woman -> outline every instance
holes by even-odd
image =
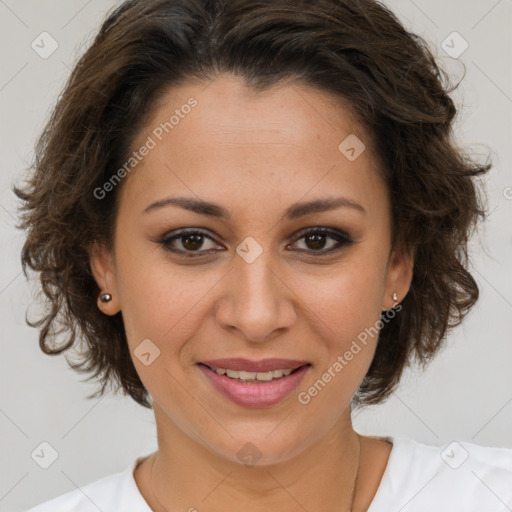
[[[38,145],[35,171],[25,189],[14,188],[24,207],[22,227],[29,231],[22,255],[23,265],[39,272],[51,309],[38,323],[41,348],[47,352],[66,351],[83,339],[82,362],[72,367],[102,379],[101,395],[112,382],[139,403],[154,410],[158,436],[158,451],[135,460],[127,469],[35,507],[30,511],[272,511],[509,510],[512,503],[512,450],[455,442],[443,451],[408,439],[362,437],[351,427],[351,407],[381,403],[395,388],[406,365],[414,359],[425,363],[437,353],[448,330],[460,322],[478,299],[478,287],[467,269],[466,250],[470,232],[483,213],[474,179],[491,167],[473,162],[452,143],[451,130],[456,111],[440,71],[422,38],[408,33],[391,12],[373,0],[274,1],[134,0],[123,3],[104,23],[92,45],[77,64]],[[53,349],[47,346],[59,321],[68,335],[65,345]]]

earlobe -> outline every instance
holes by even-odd
[[[113,315],[119,312],[120,308],[116,285],[116,275],[112,257],[112,253],[103,246],[96,244],[91,248],[89,261],[92,273],[100,291],[97,300],[98,308],[107,315]]]
[[[404,299],[408,292],[412,281],[414,264],[414,258],[412,254],[402,250],[392,252],[388,268],[386,288],[383,300],[383,311],[394,307]],[[390,297],[394,303],[390,303]]]

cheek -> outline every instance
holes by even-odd
[[[181,387],[178,383],[183,381],[180,364],[187,364],[187,341],[193,337],[204,313],[200,300],[208,290],[208,283],[198,279],[191,279],[167,265],[143,267],[137,266],[125,265],[119,275],[122,286],[119,291],[122,302],[123,319],[132,361],[143,384],[156,402],[163,400],[173,409],[179,410],[186,406],[189,395],[180,392]]]
[[[126,330],[131,344],[146,338],[153,338],[158,341],[175,325],[201,296],[201,291],[204,286],[203,281],[189,269],[180,267],[166,260],[165,252],[156,243],[148,241],[143,233],[129,231],[129,222],[125,220],[124,226],[120,225],[118,232],[128,234],[116,240],[116,283]]]
[[[385,255],[375,251],[362,251],[356,252],[334,271],[325,274],[321,279],[303,278],[299,286],[302,299],[307,306],[309,318],[317,331],[314,336],[317,340],[315,351],[319,358],[320,366],[314,380],[321,378],[332,391],[325,394],[323,400],[344,400],[348,402],[366,373],[373,357],[377,343],[385,278]]]
[[[302,294],[310,311],[309,316],[316,327],[315,337],[317,341],[312,351],[319,359],[314,375],[299,388],[297,395],[298,402],[303,405],[311,418],[315,418],[322,414],[326,425],[332,425],[349,404],[353,396],[367,372],[373,358],[378,340],[381,298],[380,293],[382,276],[379,271],[362,271],[357,263],[348,270],[341,271],[322,282],[315,293]],[[375,264],[374,269],[380,268]]]
[[[331,339],[334,335],[341,341],[347,341],[347,336],[357,336],[358,332],[377,320],[380,316],[382,303],[382,295],[385,284],[385,263],[378,257],[376,253],[370,254],[366,251],[355,252],[340,265],[319,277],[318,275],[304,277],[297,281],[297,288],[302,300],[329,329]]]
[[[132,252],[124,251],[130,257],[120,258],[117,271],[118,279],[118,288],[126,333],[131,355],[140,378],[151,393],[162,382],[168,382],[171,377],[166,371],[176,374],[181,371],[181,365],[188,366],[193,357],[190,352],[195,346],[188,342],[194,338],[212,306],[208,301],[209,295],[215,288],[222,276],[215,272],[200,271],[198,267],[180,267],[165,260],[161,255],[157,257],[146,249],[145,255],[137,256],[132,247]],[[148,367],[137,356],[145,345],[158,356]]]

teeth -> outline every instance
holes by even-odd
[[[251,380],[268,381],[281,378],[288,375],[292,373],[293,370],[289,369],[279,369],[271,371],[263,372],[257,372],[237,371],[229,369],[215,368],[215,373],[222,375],[227,375],[229,378],[242,380],[247,381]]]

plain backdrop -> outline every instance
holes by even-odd
[[[109,395],[101,399],[86,400],[97,387],[69,369],[63,356],[51,357],[40,352],[37,331],[24,324],[27,310],[33,319],[39,308],[35,300],[36,282],[28,283],[21,272],[20,255],[24,234],[15,229],[17,201],[10,188],[20,181],[33,156],[33,146],[75,61],[90,41],[107,11],[116,3],[104,0],[0,0],[1,73],[0,77],[1,161],[0,186],[0,317],[1,321],[0,448],[0,511],[19,511],[123,469],[135,456],[151,452],[157,447],[153,414],[126,397]],[[511,122],[512,2],[508,0],[449,1],[445,0],[396,0],[387,2],[409,29],[426,37],[440,63],[454,79],[466,76],[453,96],[460,108],[456,131],[458,142],[483,160],[489,151],[495,164],[486,181],[489,219],[471,243],[473,272],[481,290],[481,299],[462,325],[449,335],[446,348],[423,374],[417,368],[407,372],[397,392],[384,404],[354,413],[354,424],[359,433],[412,437],[418,441],[443,446],[456,439],[484,445],[512,447],[512,275],[512,227]],[[51,444],[58,457],[48,469],[41,468],[31,456],[45,442]],[[45,59],[32,48],[46,31],[59,47]],[[449,56],[444,47],[459,52],[468,44],[467,49],[458,57]]]

